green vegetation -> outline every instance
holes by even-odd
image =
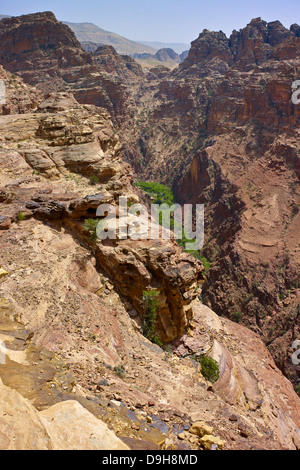
[[[198,359],[198,363],[199,361],[201,365],[201,372],[204,378],[214,384],[219,379],[220,375],[219,365],[217,361],[216,361],[212,358],[203,355]]]
[[[163,205],[161,204],[166,204],[170,207],[175,204],[175,198],[172,190],[168,187],[162,184],[155,182],[140,182],[135,183],[135,186],[141,189],[152,198],[154,204]],[[210,269],[211,265],[207,258],[202,255],[196,250],[191,251],[186,249],[186,244],[195,241],[189,239],[185,237],[184,228],[180,225],[181,234],[182,238],[176,241],[185,251],[201,261],[203,265],[206,273]],[[175,227],[178,228],[178,224],[171,215],[171,222],[170,227],[173,231]],[[159,215],[159,223],[163,226],[163,211],[161,211]]]
[[[174,195],[171,189],[165,185],[154,182],[137,182],[135,185],[141,189],[146,193],[153,198],[154,204],[167,204],[171,207],[175,202]]]
[[[295,386],[295,390],[296,392],[299,396],[300,398],[300,383]]]
[[[88,232],[90,232],[91,239],[95,241],[97,238],[97,224],[98,226],[99,220],[97,219],[86,219],[83,225],[84,230]]]
[[[26,220],[26,214],[24,214],[24,213],[20,211],[19,213],[18,211],[17,218],[17,219],[19,222],[22,221]]]
[[[233,314],[233,318],[234,322],[239,323],[241,323],[243,316],[244,315],[240,312],[234,312]]]
[[[93,174],[90,178],[90,184],[93,186],[97,185],[99,183],[99,179],[98,176],[94,175]]]
[[[122,378],[122,379],[126,377],[126,372],[123,366],[120,365],[113,368],[113,370],[114,374],[120,378]]]
[[[159,292],[153,289],[149,289],[143,292],[143,303],[144,311],[142,327],[143,335],[150,341],[160,346],[164,345],[161,340],[155,331],[156,322],[157,318],[157,311],[159,304],[158,298]]]

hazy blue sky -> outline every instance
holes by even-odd
[[[250,1],[232,0],[212,0],[208,1],[198,0],[51,0],[10,0],[5,2],[0,0],[0,14],[17,15],[49,10],[53,11],[59,20],[75,22],[92,22],[105,29],[117,33],[130,39],[137,40],[169,42],[183,42],[188,43],[197,38],[200,32],[205,28],[212,30],[222,30],[229,35],[233,29],[239,29],[245,26],[252,18],[260,16],[267,21],[279,20],[287,27],[294,23],[300,23],[300,0],[254,0]]]

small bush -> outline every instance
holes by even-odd
[[[243,316],[244,315],[240,312],[234,312],[233,314],[233,318],[234,322],[239,323],[241,323]]]
[[[97,238],[97,231],[98,219],[86,219],[84,223],[83,227],[85,231],[90,232],[91,236],[91,239],[95,241]]]
[[[137,182],[135,187],[138,187],[151,196],[153,199],[154,204],[167,204],[171,207],[175,202],[174,196],[172,190],[168,187],[162,184],[161,184],[154,182]]]
[[[25,214],[22,212],[18,212],[17,216],[17,220],[19,221],[23,221],[26,220],[26,214]]]
[[[201,372],[204,378],[212,383],[214,383],[218,381],[220,375],[219,366],[218,362],[213,359],[204,355],[199,358],[199,361],[201,365]]]
[[[121,366],[118,366],[114,367],[113,371],[115,375],[119,377],[120,378],[125,378],[126,376],[126,372],[123,366],[119,365]]]
[[[97,185],[99,183],[99,179],[96,175],[92,175],[90,178],[90,184],[93,186]]]
[[[153,342],[157,342],[159,339],[155,332],[155,328],[157,316],[157,311],[159,304],[158,300],[159,292],[153,289],[149,289],[143,292],[143,303],[144,311],[142,328],[143,334],[146,338]]]
[[[299,384],[295,386],[295,390],[296,392],[299,396],[300,398],[300,382]]]

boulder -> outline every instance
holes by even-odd
[[[32,405],[17,392],[3,385],[0,378],[0,450],[129,450],[129,448],[108,429],[107,425],[92,415],[76,401],[70,401],[59,403],[42,412],[38,412]]]
[[[202,445],[205,450],[223,450],[225,443],[226,442],[220,439],[222,438],[211,435],[204,435],[200,440],[200,444]]]
[[[199,436],[201,439],[203,436],[212,435],[214,430],[213,427],[207,425],[206,423],[202,422],[195,422],[191,428],[190,427],[189,433]]]

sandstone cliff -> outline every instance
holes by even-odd
[[[0,25],[0,62],[7,70],[22,77],[25,82],[35,86],[44,93],[66,90],[71,91],[80,102],[104,107],[111,113],[114,118],[126,115],[126,87],[117,80],[107,74],[104,67],[99,68],[89,53],[85,52],[69,27],[57,21],[53,13],[45,12],[18,17],[3,19]]]
[[[100,201],[110,201],[115,205],[121,193],[136,201],[138,196],[132,193],[130,169],[119,157],[120,149],[107,112],[95,107],[79,105],[71,95],[59,93],[38,104],[37,112],[0,117],[2,133],[10,138],[1,143],[1,262],[4,269],[0,287],[0,339],[5,346],[5,363],[0,365],[0,373],[6,398],[1,402],[4,412],[11,395],[14,401],[13,413],[1,424],[2,448],[27,448],[31,437],[37,435],[34,448],[83,448],[182,449],[210,448],[214,442],[221,449],[299,449],[299,400],[289,382],[276,367],[265,347],[256,335],[245,328],[219,318],[196,298],[202,283],[202,268],[200,263],[180,251],[174,242],[126,241],[118,240],[112,244],[93,242],[83,227],[83,220],[94,216]],[[157,329],[169,339],[176,338],[170,349],[164,350],[148,341],[142,334],[142,315],[141,294],[150,285],[160,291],[160,305]],[[203,377],[197,356],[209,355],[219,363],[220,376],[213,385]],[[15,430],[17,413],[31,424],[20,437]],[[90,186],[89,175],[99,175],[97,186]],[[121,439],[122,443],[102,424],[99,418]],[[204,438],[200,428],[209,434]],[[94,438],[89,438],[91,425]]]
[[[205,30],[193,44],[188,57],[173,73],[163,67],[155,68],[145,76],[131,58],[118,56],[112,48],[100,48],[93,56],[83,51],[71,31],[48,12],[0,21],[0,62],[9,70],[0,69],[8,89],[8,103],[0,109],[0,230],[1,252],[0,307],[0,340],[5,347],[5,363],[0,365],[0,392],[14,398],[17,408],[0,430],[2,448],[26,448],[31,435],[37,435],[36,448],[61,448],[61,434],[74,448],[98,448],[125,445],[132,449],[195,449],[216,447],[228,449],[300,449],[299,400],[291,384],[274,363],[270,351],[286,375],[297,381],[297,369],[291,365],[289,347],[299,335],[299,210],[298,109],[290,102],[291,82],[297,78],[299,27],[294,24],[289,31],[278,22],[268,23],[258,19],[230,37]],[[115,207],[119,223],[124,224],[118,205],[119,197],[126,195],[130,204],[140,200],[132,184],[134,175],[128,160],[140,176],[170,183],[179,202],[206,203],[207,224],[206,256],[213,262],[205,281],[202,263],[183,252],[174,241],[94,240],[84,221],[95,218],[98,205],[106,201]],[[164,347],[153,344],[143,336],[143,293],[148,287],[157,290],[159,303],[156,330]],[[215,383],[209,383],[199,362],[203,354],[217,361],[220,375]],[[29,414],[31,426],[14,447],[16,413]],[[84,426],[76,429],[77,437],[72,434],[73,422],[67,417],[69,411],[84,418]],[[89,439],[90,425],[97,428],[96,439]],[[203,298],[219,315],[203,304]],[[109,434],[102,421],[114,432]],[[251,331],[235,322],[243,322]],[[113,122],[118,123],[118,137]]]
[[[125,145],[125,155],[141,178],[164,182],[172,186],[179,203],[206,203],[206,242],[203,253],[213,262],[204,289],[206,302],[219,314],[242,322],[261,334],[281,369],[297,384],[300,372],[291,362],[291,344],[299,337],[299,244],[298,240],[299,222],[299,106],[292,102],[292,83],[299,78],[299,27],[294,25],[288,30],[277,21],[268,23],[258,18],[239,31],[234,31],[228,39],[223,32],[203,31],[192,44],[188,57],[176,70],[160,75],[148,74],[148,84],[143,85],[144,99],[138,106],[135,130],[128,139],[126,132],[120,136]]]

